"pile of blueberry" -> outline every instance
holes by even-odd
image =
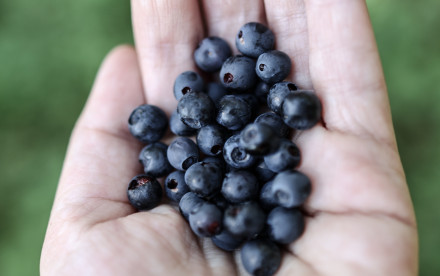
[[[291,140],[295,131],[309,129],[321,119],[321,102],[313,91],[299,90],[295,84],[284,80],[289,74],[292,66],[290,58],[285,53],[273,49],[275,40],[273,32],[262,24],[250,22],[242,26],[236,37],[236,46],[243,55],[233,56],[229,45],[221,38],[209,37],[202,40],[193,55],[198,68],[206,74],[219,72],[219,82],[207,82],[197,73],[192,71],[182,72],[174,82],[174,95],[178,102],[177,110],[172,114],[169,122],[165,113],[156,106],[144,104],[136,108],[129,117],[129,129],[136,138],[147,144],[140,153],[139,160],[143,165],[145,174],[134,177],[128,185],[128,199],[137,210],[150,210],[162,202],[163,190],[157,178],[165,177],[164,188],[169,201],[178,204],[181,213],[197,236],[211,238],[214,244],[227,252],[241,248],[241,259],[246,270],[252,275],[273,275],[281,263],[280,246],[290,244],[302,234],[304,229],[304,218],[300,208],[311,192],[311,184],[307,175],[293,169],[300,163],[300,150]],[[160,141],[168,129],[177,136],[168,146]],[[195,139],[187,138],[195,135]]]

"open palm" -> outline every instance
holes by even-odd
[[[294,63],[290,79],[302,88],[314,88],[323,103],[323,124],[302,133],[296,141],[302,152],[303,159],[299,169],[312,179],[312,194],[304,206],[307,212],[306,231],[300,239],[286,248],[278,275],[413,275],[417,273],[417,236],[414,215],[394,136],[385,83],[365,2],[361,0],[296,0],[292,1],[270,0],[225,1],[207,0],[132,0],[132,12],[137,51],[128,46],[118,47],[107,57],[101,68],[86,106],[73,132],[53,208],[41,258],[42,275],[241,275],[243,271],[235,255],[218,250],[209,239],[198,240],[178,212],[169,206],[162,205],[148,212],[137,212],[127,203],[126,190],[129,180],[141,171],[137,158],[141,145],[128,133],[127,120],[132,109],[145,102],[159,106],[171,114],[177,103],[172,94],[172,84],[178,74],[187,70],[195,70],[192,54],[198,42],[205,36],[214,35],[226,38],[233,47],[235,34],[243,23],[254,21],[265,23],[275,32],[276,48],[287,53]]]

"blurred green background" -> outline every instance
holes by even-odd
[[[87,97],[100,62],[111,48],[120,43],[132,43],[130,9],[128,1],[112,0],[41,1],[19,0],[9,1],[0,0],[0,215],[0,275],[38,275],[39,256],[66,148],[71,130]],[[440,184],[440,119],[440,87],[440,32],[440,0],[417,1],[411,0],[372,0],[368,3],[388,84],[396,134],[419,224],[420,252],[420,275],[440,275]]]

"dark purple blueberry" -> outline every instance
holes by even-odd
[[[192,91],[204,91],[204,88],[205,84],[203,80],[199,74],[195,72],[191,71],[187,71],[182,73],[176,78],[174,85],[174,95],[177,100],[180,100],[181,97]]]
[[[134,109],[130,116],[128,121],[129,129],[133,136],[142,142],[146,143],[150,143],[158,141],[163,137],[166,131],[168,124],[168,118],[163,110],[156,106],[144,104],[145,105],[141,105]]]
[[[262,160],[254,169],[254,174],[258,179],[260,183],[265,183],[269,181],[274,177],[276,173],[271,170],[267,168],[266,164]]]
[[[267,83],[275,83],[283,81],[289,74],[291,70],[292,64],[290,59],[288,55],[281,51],[273,50],[268,52],[261,54],[258,58],[255,69],[256,73],[260,79]]]
[[[260,191],[260,195],[259,202],[261,207],[265,210],[270,210],[277,206],[277,202],[275,196],[274,197],[272,186],[273,188],[273,180],[269,181],[263,185]]]
[[[217,122],[221,125],[225,127],[230,130],[239,130],[243,128],[247,124],[251,121],[252,112],[251,108],[248,103],[244,100],[240,98],[235,95],[225,95],[219,102],[219,108],[217,116]]]
[[[141,151],[139,155],[139,162],[143,165],[145,174],[150,175],[154,177],[162,177],[170,173],[173,169],[167,158],[167,145],[160,142],[154,142],[144,147]]]
[[[169,122],[170,128],[172,133],[179,136],[191,136],[195,134],[196,133],[196,129],[194,129],[183,123],[176,109],[172,114],[170,118],[170,124]]]
[[[282,207],[275,207],[269,214],[267,218],[267,231],[268,235],[271,240],[280,244],[289,244],[299,238],[304,231],[304,226],[305,224],[303,215],[297,208],[289,209]]]
[[[212,242],[218,247],[223,250],[228,251],[233,251],[239,248],[243,242],[243,239],[238,238],[234,236],[224,229],[221,233],[212,237]]]
[[[279,138],[271,127],[265,124],[257,123],[253,123],[246,126],[242,131],[240,135],[240,146],[244,148],[248,152],[255,155],[265,155],[274,152],[278,146],[278,142]]]
[[[267,98],[271,85],[262,81],[259,81],[254,91],[254,93],[258,100],[260,104],[266,104],[267,102]]]
[[[190,212],[189,219],[190,226],[192,230],[197,236],[202,237],[211,237],[220,233],[222,229],[222,218],[223,216],[222,211],[215,205],[207,202],[202,204],[199,208]]]
[[[265,276],[270,276],[274,274],[278,269],[281,263],[281,253],[280,249],[277,245],[270,241],[265,239],[259,239],[246,242],[241,249],[241,260],[245,269],[248,273],[252,275]]]
[[[273,112],[267,112],[260,115],[256,118],[254,122],[256,123],[260,123],[265,124],[271,127],[276,132],[278,136],[284,138],[288,138],[290,134],[291,130],[290,127],[285,124],[283,120],[280,116]]]
[[[191,128],[198,129],[210,123],[214,120],[215,116],[216,109],[214,104],[207,94],[202,92],[193,91],[186,94],[178,101],[177,111],[182,121]]]
[[[297,207],[304,203],[309,196],[311,192],[311,185],[310,181],[308,177],[302,173],[294,170],[290,171],[284,171],[280,173],[274,178],[270,193],[273,195],[273,199],[277,205],[287,208]]]
[[[210,202],[214,204],[222,210],[224,211],[230,204],[223,196],[221,193],[217,193],[209,199],[209,203]]]
[[[202,70],[210,73],[218,71],[221,67],[223,63],[227,58],[231,56],[232,52],[227,42],[221,38],[212,36],[205,38],[200,42],[197,48],[194,53],[194,59],[197,66]]]
[[[287,139],[281,139],[279,142],[279,146],[276,151],[264,157],[264,161],[268,169],[278,173],[286,170],[295,168],[300,163],[301,157],[299,148],[291,141]]]
[[[135,208],[140,211],[153,209],[159,205],[161,201],[162,197],[162,188],[160,184],[154,177],[147,175],[136,175],[130,182],[128,186],[127,194],[130,204]]]
[[[275,112],[279,114],[281,114],[282,110],[282,105],[286,96],[293,93],[297,90],[297,86],[291,82],[285,81],[286,82],[282,82],[274,84],[270,89],[267,99],[267,104],[270,109]]]
[[[202,161],[194,164],[185,172],[185,181],[191,191],[201,196],[206,197],[211,196],[220,191],[223,179],[223,172],[221,168],[215,163],[206,163]]]
[[[221,84],[227,89],[233,91],[245,91],[253,88],[256,84],[258,78],[255,71],[255,61],[249,57],[241,56],[234,56],[228,58],[223,64],[219,75]]]
[[[221,98],[227,94],[227,90],[219,83],[215,82],[211,82],[207,84],[207,94],[211,99],[217,108],[219,102]]]
[[[239,31],[237,35],[235,40],[237,49],[242,53],[247,56],[251,57],[256,58],[263,53],[270,50],[274,48],[275,41],[275,37],[273,32],[264,25],[260,23],[254,22],[249,22],[242,26]]]
[[[251,110],[251,119],[256,117],[256,116],[258,113],[259,107],[260,107],[258,99],[254,94],[245,93],[243,94],[238,94],[236,95],[237,97],[242,99],[250,106]]]
[[[315,93],[311,91],[300,90],[287,96],[286,97],[282,105],[282,109],[283,119],[286,124],[291,127],[295,129],[301,130],[310,129],[320,121],[321,117],[321,109],[322,111],[321,103],[319,99]]]
[[[257,158],[248,153],[245,149],[240,146],[240,135],[231,136],[225,143],[223,150],[223,156],[226,163],[235,169],[239,169],[248,168],[252,166],[257,162]]]
[[[177,137],[169,146],[167,152],[167,156],[168,160],[172,166],[178,170],[186,170],[194,163],[198,162],[199,158],[198,148],[196,144],[190,139],[185,137]]]
[[[221,168],[222,172],[225,172],[226,170],[226,164],[222,156],[215,157],[211,156],[206,156],[202,161],[206,163],[214,163],[219,166],[220,170]]]
[[[223,146],[227,138],[227,130],[221,126],[217,125],[208,125],[203,127],[198,131],[197,138],[197,144],[200,150],[205,154],[211,156],[216,156],[222,153]]]
[[[258,180],[253,174],[247,171],[241,170],[233,171],[226,174],[225,178],[223,180],[221,191],[222,195],[229,201],[233,203],[239,203],[243,202],[248,201],[255,198],[258,194],[259,185]]]
[[[184,194],[179,202],[179,208],[180,212],[185,219],[188,220],[191,213],[197,211],[197,210],[205,201],[194,193],[193,192],[189,192],[185,194]]]
[[[265,224],[266,218],[265,212],[261,208],[257,202],[250,201],[235,205],[230,205],[226,210],[224,214],[223,225],[225,229],[233,235],[239,238],[245,238],[250,239],[258,235],[263,229]]]
[[[190,191],[189,187],[187,186],[184,178],[185,174],[185,172],[181,171],[175,171],[171,173],[170,173],[165,180],[164,185],[165,191],[168,198],[176,202],[180,202],[181,198],[187,193]]]

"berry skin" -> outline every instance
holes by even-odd
[[[281,114],[282,110],[282,105],[286,96],[293,93],[297,90],[297,86],[295,84],[285,81],[287,82],[282,82],[274,84],[270,89],[269,92],[267,99],[267,104],[270,109],[276,113]]]
[[[207,156],[202,161],[206,163],[215,163],[224,173],[226,170],[226,164],[223,158],[220,155],[219,157]]]
[[[244,202],[250,200],[254,198],[258,195],[259,184],[257,178],[251,173],[247,171],[241,170],[233,171],[226,174],[225,178],[223,180],[221,191],[222,195],[229,201],[233,203],[239,203]]]
[[[238,238],[234,236],[224,229],[221,233],[212,237],[212,242],[218,247],[223,250],[228,251],[233,251],[239,248],[243,242],[243,239]]]
[[[260,191],[260,195],[259,202],[261,207],[265,210],[270,210],[276,207],[277,206],[277,202],[274,195],[273,190],[273,180],[272,180],[270,181],[269,181],[263,185]]]
[[[219,102],[219,108],[217,116],[217,122],[221,125],[225,127],[230,130],[239,130],[248,124],[251,120],[252,111],[251,108],[247,102],[241,98],[234,95],[225,95]]]
[[[275,37],[272,31],[264,25],[260,23],[254,22],[249,22],[242,26],[237,34],[236,39],[236,46],[239,51],[245,55],[251,57],[256,58],[260,55],[265,52],[273,49],[275,42]]]
[[[238,96],[236,97],[243,99],[249,106],[251,109],[251,119],[256,117],[254,116],[256,116],[260,106],[259,107],[259,103],[258,98],[253,94],[246,93],[242,94],[238,94],[234,96]]]
[[[192,91],[203,91],[204,89],[205,84],[203,80],[200,75],[195,72],[191,71],[187,71],[182,73],[176,78],[174,85],[174,95],[177,100],[180,100],[181,97]]]
[[[255,66],[256,64],[254,60],[248,57],[242,56],[237,56],[229,57],[223,64],[219,76],[221,84],[228,90],[241,92],[253,88],[256,84],[258,78],[255,72]]]
[[[233,135],[225,142],[223,150],[223,156],[226,163],[232,167],[236,169],[241,169],[248,168],[252,166],[256,163],[257,159],[253,156],[247,152],[240,145],[240,135]]]
[[[186,184],[186,183],[184,179],[185,172],[181,171],[175,171],[171,173],[170,173],[165,180],[164,185],[165,190],[167,197],[173,201],[178,202],[180,202],[181,198],[187,193],[191,190],[189,188]]]
[[[154,177],[162,177],[166,175],[171,172],[173,168],[168,161],[167,156],[167,145],[160,142],[155,142],[144,147],[141,151],[139,155],[139,162],[143,165],[145,174],[150,175]]]
[[[264,161],[268,169],[278,173],[290,169],[295,168],[299,164],[301,159],[300,152],[299,148],[291,141],[287,139],[280,139],[278,149],[274,152],[264,157]]]
[[[310,129],[320,121],[321,117],[321,109],[322,111],[321,103],[319,99],[313,91],[300,90],[294,93],[288,95],[284,100],[282,107],[283,121],[289,126],[295,129],[301,130]]]
[[[273,180],[272,186],[270,192],[273,196],[273,200],[275,201],[277,205],[287,208],[297,207],[304,203],[306,199],[307,199],[311,192],[311,184],[309,178],[305,175],[300,172],[292,170],[293,171],[284,171],[278,174]]]
[[[252,275],[265,276],[269,276],[274,274],[278,269],[281,263],[281,253],[279,247],[271,241],[263,239],[256,239],[258,240],[247,241],[243,246],[241,250],[241,259],[244,267],[248,273]]]
[[[227,90],[219,83],[215,82],[211,82],[207,84],[207,94],[211,99],[215,105],[217,108],[218,106],[218,104],[221,98],[227,94]]]
[[[202,237],[211,237],[215,235],[220,233],[222,229],[222,219],[223,215],[221,211],[218,207],[213,204],[205,202],[198,208],[193,210],[189,215],[189,220],[190,226],[192,230],[197,236]]]
[[[223,172],[219,166],[215,163],[206,163],[202,161],[194,164],[185,172],[185,181],[191,191],[203,197],[208,197],[220,191],[223,179]]]
[[[260,183],[265,183],[269,181],[274,177],[276,173],[271,170],[267,168],[266,164],[264,162],[260,162],[254,169],[254,175],[256,176]]]
[[[163,137],[167,128],[168,124],[168,119],[164,111],[157,106],[144,104],[145,105],[141,105],[134,109],[130,116],[128,121],[129,129],[133,136],[142,142],[146,143],[150,143],[158,141]]]
[[[267,102],[267,97],[271,87],[271,85],[260,80],[255,88],[254,93],[258,100],[260,104],[266,104]]]
[[[179,208],[180,212],[185,219],[188,220],[189,216],[192,212],[196,212],[200,206],[205,203],[205,201],[194,193],[193,192],[189,192],[185,194],[184,194],[179,202]]]
[[[198,132],[196,140],[197,140],[197,144],[200,150],[205,154],[211,156],[216,156],[222,153],[222,149],[225,142],[227,138],[227,130],[222,127],[218,125],[208,125],[201,128]]]
[[[194,53],[194,59],[197,66],[202,70],[206,72],[212,73],[218,71],[221,67],[224,61],[232,55],[231,49],[226,41],[221,38],[212,36],[205,38],[200,42],[197,48]]]
[[[167,157],[171,165],[178,170],[184,171],[188,169],[194,163],[198,162],[199,158],[198,147],[193,141],[188,138],[184,137],[178,137],[168,146],[167,153]]]
[[[162,188],[160,184],[154,177],[147,175],[136,175],[130,182],[128,187],[127,194],[130,204],[135,208],[140,211],[153,209],[159,205],[161,201],[162,195]]]
[[[300,237],[304,230],[304,217],[302,213],[297,209],[289,209],[282,207],[275,207],[269,214],[267,220],[267,231],[268,235],[271,240],[280,244],[289,244],[294,241]]]
[[[176,109],[171,115],[169,124],[171,132],[179,136],[191,136],[195,134],[196,133],[196,129],[194,129],[188,126],[182,122],[179,115]]]
[[[230,205],[226,210],[224,214],[223,227],[233,235],[238,238],[252,238],[259,234],[264,228],[265,223],[266,219],[266,215],[257,202],[250,201],[236,205]]]
[[[207,125],[213,121],[215,114],[215,106],[214,104],[207,94],[202,92],[192,91],[183,96],[178,102],[177,111],[183,123],[194,129],[199,129],[204,126]]]
[[[267,83],[275,83],[280,82],[286,78],[289,75],[292,65],[291,61],[288,55],[283,52],[277,50],[274,50],[261,54],[258,58],[255,69],[256,73],[260,79]]]
[[[240,146],[244,148],[248,152],[255,155],[263,155],[268,154],[276,150],[278,146],[278,142],[279,138],[271,127],[265,124],[253,123],[246,126],[242,131],[240,135]]]
[[[290,134],[291,130],[284,122],[282,118],[278,115],[275,113],[271,112],[267,112],[260,115],[256,118],[254,122],[256,123],[260,123],[265,124],[271,127],[277,133],[278,137],[284,138],[288,138]]]

